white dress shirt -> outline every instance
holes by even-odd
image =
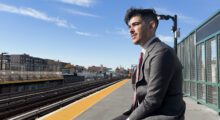
[[[143,47],[141,47],[141,51],[144,55],[147,49],[147,47],[151,42],[152,41],[157,37],[155,36],[152,37],[152,38],[147,41]]]

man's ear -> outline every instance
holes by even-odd
[[[156,28],[156,22],[153,20],[152,19],[149,23],[150,26],[149,26],[151,30],[155,30]]]

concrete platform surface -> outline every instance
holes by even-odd
[[[195,101],[190,98],[186,97],[184,97],[184,101],[186,102],[186,107],[185,120],[220,120],[220,117],[217,112],[209,108],[204,105],[200,104],[197,104],[196,101]]]
[[[127,109],[129,108],[132,102],[132,88],[130,82],[127,82],[127,83],[113,92],[102,100],[91,107],[86,111],[76,118],[75,120],[111,120],[117,116],[121,114]],[[190,98],[186,97],[184,97],[187,107],[185,115],[185,120],[220,120],[220,116],[213,110],[203,105],[199,104],[198,104]]]
[[[125,111],[129,109],[132,103],[133,90],[131,85],[130,80],[124,80],[107,88],[93,94],[87,97],[77,101],[71,104],[51,113],[40,118],[37,120],[74,120],[112,120],[116,117],[120,115]],[[186,107],[185,120],[220,120],[220,116],[213,110],[203,105],[199,104],[197,104],[194,100],[190,99],[192,98],[184,97],[184,99],[186,103]]]
[[[128,82],[116,90],[100,101],[83,113],[74,120],[111,120],[117,116],[121,115],[123,112],[129,108],[132,102],[132,91],[133,91],[131,87],[130,82]]]

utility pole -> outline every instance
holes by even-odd
[[[173,28],[172,26],[172,30],[174,34],[174,49],[177,55],[177,39],[178,35],[177,26],[177,15],[174,15],[174,17],[172,19],[174,23]]]
[[[172,30],[174,38],[174,49],[177,55],[177,38],[179,37],[179,33],[180,34],[178,29],[177,28],[177,15],[172,16],[168,15],[158,15],[158,20],[167,20],[172,19],[173,23]]]

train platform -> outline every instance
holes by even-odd
[[[16,80],[10,81],[4,80],[6,81],[1,80],[0,83],[0,85],[17,84],[28,83],[34,83],[43,82],[47,81],[45,82],[50,81],[59,81],[64,79],[62,78],[51,78],[47,79],[38,79],[24,80]]]
[[[91,120],[112,120],[116,117],[123,113],[123,112],[129,108],[132,102],[132,88],[128,78],[126,79],[102,90],[82,99],[75,102],[58,110],[44,116],[40,118],[37,119],[40,120]],[[220,120],[220,116],[214,110],[210,109],[203,105],[197,103],[191,99],[187,97],[184,97],[187,107],[185,116],[185,120]]]

